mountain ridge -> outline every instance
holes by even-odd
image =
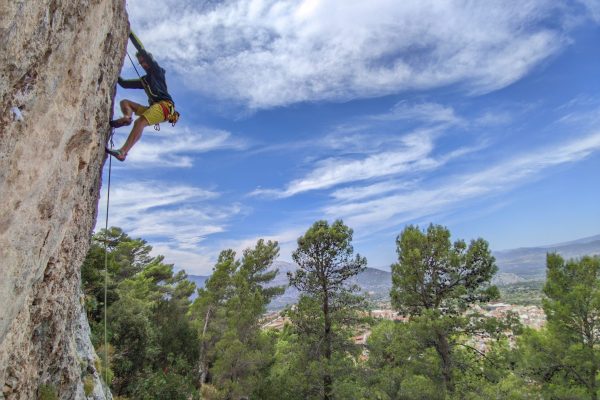
[[[493,283],[500,286],[516,284],[529,281],[545,280],[545,257],[548,252],[556,252],[567,258],[575,258],[587,255],[600,255],[600,234],[588,237],[552,245],[516,248],[492,252],[499,268],[498,273],[494,276]],[[389,292],[391,288],[391,272],[375,267],[367,267],[364,271],[349,280],[349,284],[356,284],[361,288],[361,292],[373,301],[389,301]],[[279,273],[269,286],[286,286],[285,294],[274,299],[269,306],[269,310],[277,310],[296,302],[299,295],[297,289],[288,286],[288,280],[287,273],[295,271],[298,267],[295,263],[283,261],[275,261],[271,268],[278,269]],[[193,275],[187,277],[201,287],[209,276]]]

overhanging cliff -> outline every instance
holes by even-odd
[[[13,0],[0,2],[0,272],[0,399],[36,399],[42,386],[62,399],[103,398],[89,338],[87,322],[83,313],[80,286],[80,266],[86,254],[96,217],[104,154],[116,80],[122,65],[129,30],[124,0],[44,0],[32,1]],[[90,382],[95,383],[90,394]]]

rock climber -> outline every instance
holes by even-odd
[[[137,50],[136,56],[139,63],[147,74],[136,79],[126,80],[119,77],[117,82],[121,87],[131,89],[144,89],[148,97],[149,105],[147,107],[126,99],[119,102],[123,115],[120,119],[110,121],[110,126],[114,128],[131,125],[133,113],[140,117],[135,120],[132,129],[126,141],[120,149],[112,149],[106,148],[106,152],[121,161],[125,160],[129,151],[140,138],[145,127],[158,124],[165,121],[169,121],[174,125],[179,117],[179,113],[175,111],[173,99],[168,92],[165,76],[165,70],[156,62],[151,53],[147,52],[135,34],[130,31],[129,38]]]

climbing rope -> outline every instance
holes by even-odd
[[[136,73],[141,80],[141,75],[139,73],[135,65],[135,64],[132,59],[128,52],[126,52],[129,59],[136,72]]]
[[[109,384],[108,380],[109,360],[108,350],[107,327],[107,297],[108,275],[108,224],[110,200],[111,171],[112,167],[112,157],[109,156],[108,180],[107,187],[107,201],[106,210],[105,229],[104,246],[105,254],[104,277],[104,354],[105,361],[104,370],[104,378],[105,384],[104,389],[105,397],[108,398],[108,393]],[[113,140],[114,128],[111,132],[109,139],[111,148],[115,147],[114,146]]]

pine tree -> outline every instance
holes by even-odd
[[[557,254],[547,254],[547,276],[543,291],[546,297],[543,301],[543,306],[547,319],[546,328],[538,332],[528,331],[520,341],[520,349],[523,353],[523,365],[527,374],[541,384],[547,398],[586,398],[594,400],[598,399],[598,389],[597,376],[600,370],[600,257],[584,257],[580,259],[566,261]]]
[[[209,381],[209,371],[214,356],[213,352],[216,343],[219,339],[222,331],[225,329],[224,306],[227,300],[232,296],[233,288],[233,275],[239,266],[239,262],[235,260],[235,252],[232,250],[224,250],[220,254],[211,275],[205,282],[205,287],[198,290],[198,296],[194,302],[191,309],[191,313],[194,319],[199,325],[199,336],[200,344],[198,368],[199,387]]]
[[[455,343],[453,333],[464,333],[470,321],[462,316],[470,304],[488,301],[498,296],[498,289],[490,284],[491,279],[497,268],[486,241],[479,239],[472,241],[468,247],[464,241],[459,240],[451,244],[449,229],[438,225],[430,225],[425,233],[415,226],[407,226],[397,238],[398,263],[392,265],[392,305],[403,314],[411,316],[413,321],[428,326],[423,332],[428,335],[423,338],[432,344],[440,358],[444,389],[450,393],[454,392],[455,380],[453,374],[454,367],[452,353]]]
[[[236,260],[232,249],[222,252],[210,278],[206,281],[206,287],[199,291],[199,296],[194,305],[192,313],[199,318],[202,327],[200,337],[201,345],[200,362],[201,384],[211,383],[216,391],[225,398],[239,398],[249,396],[259,385],[262,371],[271,360],[274,343],[272,339],[261,331],[260,320],[272,298],[283,293],[284,288],[269,285],[279,272],[271,267],[279,253],[278,243],[260,239],[254,248],[244,250],[242,260]]]
[[[196,347],[196,338],[187,314],[190,303],[189,297],[195,289],[195,285],[188,280],[184,271],[174,272],[174,265],[165,263],[163,256],[151,257],[150,253],[152,249],[144,240],[131,238],[120,229],[114,227],[94,235],[92,245],[82,268],[82,283],[86,299],[86,304],[96,346],[102,342],[103,335],[104,287],[104,267],[106,254],[108,274],[108,304],[107,318],[109,347],[112,351],[111,366],[115,377],[110,383],[114,394],[131,395],[137,398],[159,398],[150,383],[157,381],[163,382],[162,389],[165,393],[173,393],[171,385],[178,385],[181,396],[175,397],[168,395],[162,398],[188,398],[194,391],[190,371],[197,358]]]
[[[315,352],[317,361],[323,363],[322,384],[323,400],[332,399],[333,378],[332,367],[333,356],[336,349],[336,340],[340,339],[333,330],[352,323],[352,313],[361,301],[351,294],[352,290],[348,285],[348,280],[365,269],[367,260],[359,255],[354,256],[354,250],[351,244],[353,231],[340,220],[336,220],[331,226],[325,221],[316,221],[298,241],[298,249],[291,255],[300,268],[293,274],[289,273],[290,284],[298,289],[302,294],[296,312],[292,313],[292,318],[298,329],[308,337],[313,337],[312,341],[316,344]]]

